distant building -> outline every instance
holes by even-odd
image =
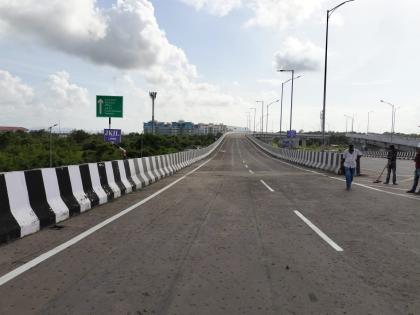
[[[19,132],[17,131],[24,132],[28,132],[29,130],[25,128],[21,127],[12,127],[4,126],[0,126],[0,133],[3,132]]]
[[[155,121],[154,127],[155,129],[155,134],[166,135],[180,135],[184,134],[197,135],[218,134],[227,132],[227,126],[220,124],[205,124],[203,123],[195,124],[191,122],[186,122],[181,120],[177,122],[167,123]],[[143,123],[143,129],[145,134],[152,133],[152,121]]]

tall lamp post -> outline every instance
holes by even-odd
[[[51,169],[52,165],[52,128],[58,126],[58,124],[55,124],[53,125],[49,127],[48,127],[50,135],[50,148],[49,152],[50,158],[49,165]]]
[[[354,113],[353,116],[344,115],[346,118],[347,120],[347,118],[351,120],[352,122],[351,128],[351,132],[354,133]],[[347,126],[347,121],[346,124]]]
[[[266,133],[268,133],[268,126],[269,112],[268,110],[271,105],[280,101],[280,99],[278,99],[274,101],[268,104],[267,103],[266,110],[266,117],[267,115],[266,122]]]
[[[294,83],[294,71],[296,70],[288,70],[282,69],[277,71],[282,72],[290,72],[292,73],[291,82],[292,82],[291,89],[291,100],[290,117],[290,124],[289,129],[291,133],[292,127],[292,123],[293,105],[293,101]]]
[[[283,99],[284,85],[292,80],[293,79],[289,79],[283,82],[282,81],[281,98],[280,115],[280,136],[281,138],[282,126],[282,120],[283,104]],[[295,80],[302,77],[302,75],[300,75],[294,78]]]
[[[154,105],[157,94],[157,92],[149,92],[149,96],[151,97],[152,101],[152,134],[156,133],[155,132],[155,127],[154,110]]]
[[[392,107],[392,118],[391,123],[392,121],[391,128],[391,142],[393,142],[393,135],[395,131],[395,118],[396,110],[400,108],[398,108],[396,109],[394,104],[387,102],[383,100],[380,100],[380,102],[384,103]]]
[[[247,121],[246,123],[247,127],[245,127],[249,130],[251,129],[250,125],[251,125],[250,121],[251,121],[250,115],[252,114],[249,112],[245,112],[246,116],[247,115],[246,119],[247,117]]]
[[[329,24],[329,19],[333,12],[340,7],[345,4],[349,2],[356,1],[354,0],[347,0],[334,7],[333,9],[327,11],[326,35],[325,52],[324,74],[324,84],[323,105],[323,109],[322,116],[323,114],[322,131],[322,137],[323,145],[325,145],[325,125],[326,105],[326,101],[327,79],[327,75],[328,53],[328,46]]]
[[[263,124],[264,108],[264,101],[256,101],[257,103],[261,103],[262,107],[261,122],[261,133],[265,132],[264,131]]]
[[[254,110],[254,122],[253,133],[255,133],[256,129],[256,123],[255,125],[256,121],[256,107],[252,107],[254,108],[248,108]]]
[[[368,135],[369,134],[370,120],[370,114],[375,112],[373,111],[369,111],[368,114],[367,130],[367,132],[366,134]]]

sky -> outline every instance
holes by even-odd
[[[268,104],[281,98],[281,83],[291,78],[291,73],[279,73],[278,69],[294,69],[299,78],[294,81],[292,130],[320,131],[323,93],[326,12],[341,2],[328,0],[68,0],[0,0],[0,125],[44,128],[59,122],[61,127],[94,131],[107,128],[107,118],[96,118],[96,95],[119,95],[124,97],[124,117],[112,119],[112,127],[128,132],[142,132],[142,122],[151,120],[151,102],[148,91],[157,91],[155,118],[160,121],[187,121],[246,126],[250,111],[252,129],[255,107],[257,130],[261,125],[261,100]],[[420,67],[419,0],[355,0],[340,7],[330,16],[326,116],[326,130],[342,131],[351,130],[351,121],[344,116],[354,116],[354,131],[366,132],[370,113],[369,132],[385,132],[391,129],[392,108],[381,100],[394,104],[396,109],[396,132],[420,133],[420,93],[418,75]],[[280,123],[280,101],[269,106],[269,115],[264,117],[264,129],[278,132]],[[289,129],[291,82],[284,84],[282,130]]]

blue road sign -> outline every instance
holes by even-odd
[[[290,138],[295,138],[297,133],[296,130],[288,130],[287,133],[287,137]]]
[[[121,130],[119,129],[104,129],[104,141],[116,144],[121,143]]]

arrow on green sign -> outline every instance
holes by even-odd
[[[98,100],[99,110],[99,114],[102,115],[102,108],[104,101],[101,99]]]

